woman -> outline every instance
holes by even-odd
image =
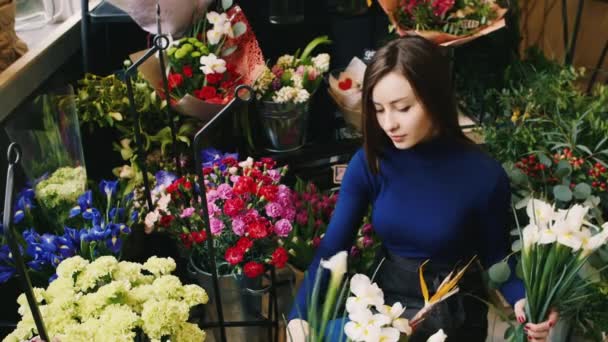
[[[383,257],[375,280],[383,290],[387,305],[399,301],[407,307],[405,317],[411,317],[423,304],[417,273],[418,267],[424,260],[431,259],[425,268],[425,275],[432,291],[456,264],[465,262],[476,254],[485,268],[504,258],[508,249],[507,217],[510,205],[509,180],[500,164],[482,151],[463,134],[459,126],[456,105],[451,84],[449,61],[438,46],[420,37],[405,37],[390,42],[378,51],[365,72],[363,87],[364,145],[350,161],[341,187],[339,199],[327,232],[308,271],[309,276],[299,291],[290,318],[305,318],[306,295],[312,288],[319,261],[349,248],[368,205],[373,207],[372,222],[383,243]],[[449,341],[485,341],[487,333],[487,307],[479,299],[464,294],[471,294],[482,299],[487,298],[480,267],[474,264],[460,282],[461,292],[439,305],[417,329],[410,341],[423,341],[440,328],[447,333]],[[502,292],[511,304],[516,303],[518,321],[524,323],[523,303],[524,291],[521,283],[513,278],[503,286]],[[544,341],[557,317],[553,313],[547,323],[526,326],[529,340]]]

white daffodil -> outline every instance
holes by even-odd
[[[551,205],[543,201],[537,199],[533,199],[528,202],[526,210],[527,214],[530,219],[530,222],[534,222],[540,229],[544,229],[549,228],[549,223],[554,219],[555,215],[554,206]]]
[[[206,34],[208,43],[212,45],[217,45],[221,40],[224,35],[224,32],[220,29],[214,28],[210,30],[208,30]]]
[[[366,308],[371,305],[375,306],[377,308],[382,307],[384,303],[384,296],[382,290],[378,287],[376,283],[372,284],[370,279],[366,276],[362,274],[355,274],[352,278],[350,284],[350,291],[356,296],[347,298],[346,308],[348,312],[354,312],[361,308]]]
[[[223,73],[226,71],[226,62],[222,59],[218,58],[214,54],[210,54],[207,56],[201,56],[200,61],[201,66],[200,68],[204,74]]]
[[[557,239],[557,235],[553,230],[549,229],[543,229],[539,231],[538,245],[539,244],[549,244],[554,243]]]
[[[557,235],[557,241],[558,243],[566,246],[571,248],[574,252],[578,251],[582,246],[582,240],[580,236],[574,232],[572,231],[568,231]]]
[[[390,318],[381,314],[374,314],[368,309],[363,309],[349,314],[350,322],[346,323],[344,330],[347,336],[354,341],[378,341],[380,337],[381,328],[390,323]]]
[[[224,22],[228,21],[228,17],[227,17],[226,13],[220,13],[213,11],[211,11],[207,13],[206,17],[209,23],[210,23],[215,26],[218,25],[223,25]]]
[[[389,327],[387,328],[381,328],[380,336],[379,337],[378,342],[398,342],[400,338],[400,331],[394,328]]]
[[[522,234],[524,249],[529,250],[530,247],[535,244],[538,243],[540,237],[539,228],[535,225],[531,223],[523,229]]]
[[[398,330],[402,333],[408,335],[408,336],[412,334],[412,328],[409,323],[409,320],[404,318],[398,318],[394,320],[393,321],[392,326]]]
[[[582,246],[583,250],[582,255],[583,257],[587,256],[591,254],[600,247],[605,244],[608,240],[608,229],[604,228],[603,231],[583,241],[583,245]]]
[[[348,254],[346,251],[342,251],[331,257],[329,260],[321,260],[321,265],[322,267],[331,271],[332,277],[337,276],[342,276],[346,273],[347,267],[347,260]]]
[[[582,225],[583,227],[584,220],[590,208],[579,204],[574,204],[570,209],[566,210],[559,210],[556,216],[556,221],[564,221],[567,225],[568,229],[573,230],[578,230]]]
[[[427,339],[427,342],[442,342],[446,340],[448,336],[446,335],[442,329],[441,329]]]
[[[376,306],[376,308],[380,313],[385,315],[389,317],[392,321],[398,318],[402,315],[405,310],[405,307],[399,302],[397,302],[392,305],[393,306],[385,305]]]

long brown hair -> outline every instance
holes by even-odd
[[[443,137],[450,137],[456,140],[469,143],[470,141],[463,133],[458,122],[458,116],[451,78],[451,71],[449,58],[439,46],[423,38],[416,36],[407,36],[393,40],[378,50],[365,71],[362,92],[363,129],[364,147],[370,170],[376,175],[379,171],[379,160],[385,148],[391,144],[390,140],[378,123],[372,95],[373,90],[379,81],[389,73],[394,72],[401,74],[408,80],[416,96],[438,130],[438,134]]]

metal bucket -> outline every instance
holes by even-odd
[[[221,298],[224,320],[226,322],[249,321],[259,321],[262,310],[262,296],[268,292],[269,287],[262,288],[262,278],[251,279],[244,276],[229,276],[218,276],[218,280],[221,291]],[[204,318],[203,322],[218,322],[218,318],[217,309],[215,303],[215,296],[211,274],[200,269],[190,257],[188,264],[188,272],[192,278],[196,280],[199,285],[204,288],[208,295],[209,301],[204,307]],[[252,327],[226,327],[227,342],[238,341],[266,342],[268,339],[268,327],[250,326]],[[221,341],[219,328],[205,328],[207,335],[206,341]]]
[[[309,101],[297,104],[291,103],[279,103],[268,101],[257,101],[258,110],[264,131],[270,145],[267,149],[272,152],[287,152],[296,150],[300,148],[305,144],[309,119]]]

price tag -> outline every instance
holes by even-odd
[[[333,172],[333,180],[334,184],[341,184],[343,178],[346,171],[347,165],[348,164],[339,164],[332,166]]]

